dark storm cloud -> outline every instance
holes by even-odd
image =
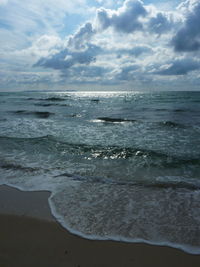
[[[189,52],[196,51],[200,49],[200,3],[199,3],[194,6],[193,10],[189,13],[183,26],[176,34],[173,38],[172,41],[175,51],[180,52]]]
[[[200,63],[192,59],[187,59],[187,58],[185,59],[175,60],[169,67],[164,69],[157,72],[154,72],[154,74],[165,75],[183,75],[188,74],[188,72],[200,69]]]

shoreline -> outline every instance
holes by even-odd
[[[52,215],[48,203],[49,192],[45,191],[37,192],[26,192],[7,186],[2,185],[0,189],[0,266],[7,267],[36,267],[65,267],[71,266],[78,267],[127,267],[131,266],[142,267],[168,267],[183,267],[190,266],[195,267],[200,266],[200,255],[194,255],[186,253],[178,249],[164,246],[150,245],[142,243],[130,243],[111,241],[88,240],[70,233],[57,222]]]

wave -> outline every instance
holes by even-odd
[[[66,106],[64,107],[71,106],[69,104],[65,104],[51,103],[37,103],[33,105],[38,106],[46,107],[55,106]]]
[[[183,181],[177,182],[172,181],[170,182],[158,182],[152,183],[148,185],[149,187],[158,188],[158,189],[161,188],[166,189],[170,188],[175,189],[180,189],[178,188],[182,189],[195,190],[200,190],[200,183],[195,182],[195,183]]]
[[[92,121],[98,122],[101,121],[99,122],[110,123],[124,123],[129,122],[133,123],[138,122],[142,123],[142,121],[140,121],[133,119],[116,118],[106,117],[99,117],[95,120]],[[171,121],[160,121],[162,122],[157,122],[154,124],[161,126],[161,127],[178,128],[183,128],[187,127],[183,124]]]
[[[174,112],[185,112],[189,110],[181,109],[175,109]]]
[[[161,111],[165,112],[163,111],[172,112],[170,111],[177,112],[185,112],[189,110],[183,109],[177,109],[163,108],[156,108],[155,111],[159,111],[163,112]]]
[[[48,98],[28,98],[25,100],[31,100],[29,101],[35,100],[33,101],[37,100],[36,101],[38,100],[43,101],[65,101],[66,99],[65,98],[55,97],[50,97]]]
[[[156,108],[155,111],[162,112],[167,111],[171,111],[169,109],[165,108]],[[147,111],[150,110],[152,109],[147,109]],[[144,110],[144,109],[143,108],[143,110]]]
[[[100,101],[100,99],[91,99],[91,102],[99,103]]]
[[[193,100],[190,102],[199,103],[200,103],[200,99],[196,99],[198,100]]]
[[[27,172],[34,172],[39,170],[39,168],[28,167],[13,163],[9,162],[7,162],[1,159],[0,168],[8,170],[22,171]]]
[[[16,114],[22,114],[28,112],[25,110],[18,110],[16,111],[11,111],[11,113]]]
[[[47,118],[53,115],[54,115],[54,113],[48,112],[43,112],[39,111],[41,112],[38,111],[36,112],[31,112],[31,114],[32,114],[39,118]]]
[[[71,174],[66,172],[55,176],[55,178],[64,176],[65,177],[71,178],[72,180],[89,183],[93,183],[108,184],[118,186],[126,186],[131,187],[129,186],[145,187],[161,189],[161,188],[166,189],[181,189],[196,190],[200,190],[200,181],[199,181],[195,179],[191,179],[187,181],[176,179],[173,177],[169,178],[167,176],[165,181],[163,176],[161,180],[158,179],[150,181],[146,180],[137,180],[132,182],[128,181],[121,181],[108,178],[92,176],[84,176],[73,174]]]
[[[48,103],[48,104],[41,103],[37,103],[33,105],[37,106],[41,106],[46,107],[53,106],[57,106],[59,104],[52,104]]]
[[[79,114],[73,113],[75,114],[69,114],[68,117],[73,118],[81,118],[82,116],[83,115]]]
[[[68,153],[70,155],[77,156],[86,157],[94,159],[102,159],[115,160],[122,159],[120,160],[129,159],[140,160],[142,167],[148,167],[171,168],[179,168],[186,165],[199,166],[200,164],[200,154],[195,157],[181,157],[173,155],[168,154],[163,152],[137,147],[122,147],[113,145],[111,146],[94,145],[82,144],[69,143],[64,141],[61,141],[50,135],[32,138],[20,138],[12,137],[0,136],[0,143],[5,146],[9,142],[13,142],[13,145],[20,144],[20,147],[23,147],[26,151],[28,145],[33,146],[37,146],[38,150],[42,153],[48,151],[51,153],[56,154],[54,153],[62,154],[63,151]]]
[[[183,124],[171,121],[161,121],[163,122],[159,122],[158,124],[163,127],[180,128],[184,128],[186,126]]]
[[[121,180],[103,177],[101,176],[86,176],[80,175],[73,173],[66,172],[55,175],[52,174],[54,178],[63,177],[67,177],[72,180],[86,183],[90,183],[97,184],[95,183],[104,184],[109,184],[115,186],[125,186],[132,187],[130,186],[145,187],[161,189],[179,189],[196,190],[200,190],[200,181],[196,179],[192,178],[188,179],[176,177],[161,177],[155,178],[151,180],[145,179],[140,180],[136,178],[132,181],[128,180]],[[37,173],[41,171],[49,171],[46,169],[35,167],[30,167],[15,163],[1,158],[0,165],[1,169],[9,170],[20,171],[24,173]],[[56,171],[60,172],[59,169]]]
[[[45,111],[32,111],[22,110],[19,110],[15,111],[10,112],[14,114],[15,114],[19,115],[17,114],[24,115],[31,115],[35,116],[39,118],[47,118],[51,116],[52,115],[54,115],[54,113]]]
[[[39,100],[50,101],[65,101],[66,99],[65,98],[55,97],[51,97],[42,99]]]
[[[136,122],[137,120],[128,119],[118,118],[104,117],[98,117],[97,120],[110,123],[116,123],[131,122]]]

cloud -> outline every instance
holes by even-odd
[[[67,69],[71,67],[76,64],[85,64],[87,65],[95,61],[96,57],[101,51],[100,47],[97,46],[89,42],[95,33],[93,29],[92,25],[89,21],[82,26],[79,29],[75,34],[70,36],[67,41],[67,43],[64,48],[63,46],[58,52],[53,54],[46,57],[41,58],[34,66],[35,67],[41,66],[46,68],[61,69],[59,70]]]
[[[197,84],[199,77],[200,62],[194,58],[194,53],[190,53],[190,57],[182,54],[178,57],[177,52],[199,51],[200,47],[200,0],[184,0],[177,10],[169,4],[166,9],[155,0],[142,1],[138,0],[97,0],[93,1],[83,0],[68,1],[64,0],[47,0],[43,2],[36,0],[27,1],[23,3],[18,0],[0,0],[0,33],[1,41],[0,56],[1,60],[0,67],[4,71],[1,78],[5,83],[14,84],[46,84],[81,85],[81,83],[112,84],[127,86],[146,86],[163,85],[178,81],[183,83],[187,80]]]
[[[147,12],[143,5],[143,3],[139,0],[126,0],[123,6],[116,11],[106,9],[102,8],[97,11],[97,20],[99,24],[100,29],[104,30],[109,27],[113,27],[116,31],[122,31],[120,32],[130,33],[135,31],[140,30],[144,27],[143,26],[139,19],[146,16]]]
[[[73,47],[73,48],[78,50],[79,49],[84,49],[95,33],[95,29],[94,31],[92,24],[89,22],[87,22],[81,27],[80,28],[74,35],[69,38],[68,42],[68,46]]]
[[[134,75],[137,70],[139,70],[140,66],[135,64],[132,65],[123,67],[117,75],[116,75],[115,79],[120,80],[125,80],[127,81],[132,80],[134,79]]]
[[[73,66],[72,68],[64,70],[62,70],[61,76],[65,82],[67,78],[68,83],[69,82],[77,82],[75,83],[86,82],[90,83],[93,82],[97,82],[97,81],[101,82],[107,79],[106,77],[108,75],[109,75],[110,70],[107,68],[102,67],[98,66],[82,65],[78,65],[80,66]]]
[[[113,54],[113,62],[117,55],[118,59],[122,55],[138,57],[142,54],[151,54],[153,51],[151,47],[146,45],[131,45],[129,43],[128,48],[121,49],[116,47],[116,49],[112,50],[112,44],[111,49],[102,48],[98,38],[102,38],[99,36],[104,34],[101,32],[110,27],[114,28],[116,32],[123,32],[127,34],[138,31],[143,31],[151,29],[151,31],[160,34],[170,29],[171,27],[171,22],[165,17],[165,13],[158,13],[154,7],[154,12],[144,6],[143,2],[139,0],[126,0],[122,6],[116,10],[106,9],[102,8],[97,10],[97,20],[99,25],[96,28],[92,22],[87,22],[78,29],[74,35],[69,36],[64,47],[52,55],[45,56],[38,60],[34,67],[42,67],[60,70],[65,70],[78,65],[88,65],[94,62],[100,53],[102,57],[109,53]],[[125,67],[121,66],[122,71],[118,78],[120,79],[124,79],[134,70],[133,67]],[[131,62],[124,62],[123,65],[130,65]],[[109,43],[109,35],[105,38]],[[100,24],[101,31],[97,29]],[[142,21],[145,17],[146,22]]]
[[[78,75],[78,73],[83,77],[89,77],[94,78],[94,77],[96,78],[97,77],[101,79],[104,74],[109,71],[108,69],[98,66],[81,66],[74,68],[74,70]]]
[[[168,76],[175,75],[185,75],[192,71],[200,69],[200,62],[192,59],[186,58],[182,58],[184,59],[180,59],[174,60],[171,64],[165,65],[160,68],[162,69],[154,73],[154,74],[165,75],[170,75]]]
[[[62,70],[67,69],[71,67],[76,64],[85,64],[87,65],[95,61],[97,55],[100,53],[101,49],[95,45],[89,44],[85,50],[79,52],[75,51],[77,52],[72,51],[67,48],[64,49],[50,57],[51,58],[45,57],[40,59],[33,67],[37,67],[42,66],[42,67],[55,69]]]
[[[200,49],[200,2],[195,0],[191,0],[189,1],[184,2],[190,5],[188,6],[189,10],[189,14],[187,14],[185,22],[182,28],[178,30],[178,31],[172,40],[172,45],[174,46],[174,50],[177,52],[189,52],[196,51]],[[184,11],[186,7],[184,5]]]
[[[154,33],[159,34],[159,35],[169,31],[173,28],[174,24],[175,24],[171,16],[167,17],[165,13],[160,12],[158,13],[157,13],[155,17],[150,18],[148,25],[149,31]]]
[[[18,1],[20,0],[0,0],[0,36],[1,41],[8,43],[4,46],[8,51],[8,49],[12,50],[15,45],[17,49],[23,49],[29,46],[36,39],[43,35],[67,35],[71,34],[72,29],[72,25],[67,25],[69,20],[72,21],[73,27],[76,28],[80,23],[88,18],[88,13],[84,10],[90,10],[87,5],[86,0],[75,0],[71,1],[61,0],[53,1],[55,0],[46,0],[41,2],[40,0]],[[17,41],[19,37],[20,41]],[[2,29],[4,30],[2,33]],[[2,42],[1,45],[2,48]]]
[[[150,47],[146,46],[136,46],[130,49],[121,49],[117,51],[119,57],[124,54],[132,55],[133,56],[138,57],[142,54],[146,54],[146,53],[148,54],[153,52],[153,51]]]
[[[6,87],[10,85],[13,86],[13,84],[22,85],[22,84],[25,85],[25,84],[31,86],[29,85],[41,84],[58,82],[60,80],[60,76],[56,72],[52,73],[46,72],[36,72],[38,73],[32,72],[26,72],[22,71],[16,72],[10,71],[6,73],[5,71],[0,71],[0,82],[1,86],[6,86]]]
[[[97,11],[97,28],[102,31],[108,29],[106,28],[112,27],[115,31],[129,34],[138,31],[146,33],[151,32],[155,33],[160,35],[169,31],[170,31],[177,22],[172,12],[161,12],[154,7],[150,6],[145,6],[143,2],[139,0],[126,0],[123,6],[117,10],[114,10],[102,8]]]

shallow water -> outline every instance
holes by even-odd
[[[177,247],[191,253],[200,253],[200,137],[200,92],[162,92],[150,93],[128,92],[30,92],[0,93],[0,184],[8,184],[26,190],[49,190],[53,192],[49,202],[54,214],[61,223],[69,230],[88,238],[121,240],[133,242],[139,241],[156,244],[164,244]]]

